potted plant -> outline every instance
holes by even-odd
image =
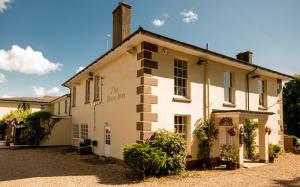
[[[278,156],[281,151],[281,147],[279,145],[275,144],[269,144],[269,161],[270,163],[274,163],[275,158],[278,158]]]
[[[236,135],[238,130],[237,129],[236,127],[233,127],[229,129],[228,132],[230,135],[231,136],[235,136]]]
[[[233,170],[237,169],[238,166],[239,154],[238,150],[236,149],[231,145],[222,145],[221,148],[220,159],[226,163],[227,170],[228,169]]]

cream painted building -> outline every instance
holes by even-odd
[[[243,162],[243,146],[239,139],[239,135],[242,131],[245,119],[253,119],[259,123],[257,145],[260,159],[268,163],[268,144],[271,143],[283,145],[282,83],[282,81],[294,78],[276,71],[253,64],[252,59],[252,52],[248,51],[238,54],[236,58],[230,57],[151,32],[141,28],[130,35],[130,24],[131,6],[121,3],[113,12],[113,48],[90,64],[84,69],[66,81],[63,85],[71,89],[72,136],[71,145],[78,146],[81,139],[92,139],[94,154],[122,159],[122,149],[124,145],[143,141],[150,137],[157,129],[175,130],[186,139],[189,161],[197,160],[197,154],[198,150],[197,141],[192,134],[199,120],[204,120],[213,116],[220,131],[218,138],[215,142],[211,156],[218,157],[221,144],[231,144],[239,149],[241,166]],[[229,136],[228,129],[233,127],[238,130],[238,134],[234,136]],[[271,128],[273,133],[269,134],[265,132],[265,128]]]

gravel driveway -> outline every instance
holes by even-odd
[[[300,155],[286,154],[279,159],[276,163],[254,168],[246,169],[242,169],[234,171],[189,171],[182,174],[182,176],[168,177],[158,179],[152,178],[142,182],[131,179],[125,176],[131,172],[120,165],[109,163],[105,163],[98,160],[93,156],[79,156],[74,153],[69,153],[65,152],[65,148],[40,148],[38,149],[22,149],[18,150],[0,149],[0,186],[84,186],[108,185],[113,186],[117,185],[146,186],[300,186]]]

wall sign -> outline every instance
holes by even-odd
[[[232,118],[229,118],[225,117],[227,118],[222,118],[220,121],[219,125],[222,126],[232,126],[233,125],[233,121]]]
[[[107,96],[107,101],[106,99],[107,103],[108,103],[123,99],[125,99],[125,95],[126,97],[125,93],[120,92],[119,89],[120,88],[112,87],[111,88],[109,96]]]

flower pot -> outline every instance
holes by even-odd
[[[267,132],[269,136],[270,135],[272,131],[272,129],[268,127],[266,127],[265,130],[266,134]]]
[[[237,133],[237,129],[234,127],[233,127],[229,129],[228,132],[230,135],[231,136],[235,136]]]
[[[275,157],[273,156],[269,156],[269,163],[274,163]]]

